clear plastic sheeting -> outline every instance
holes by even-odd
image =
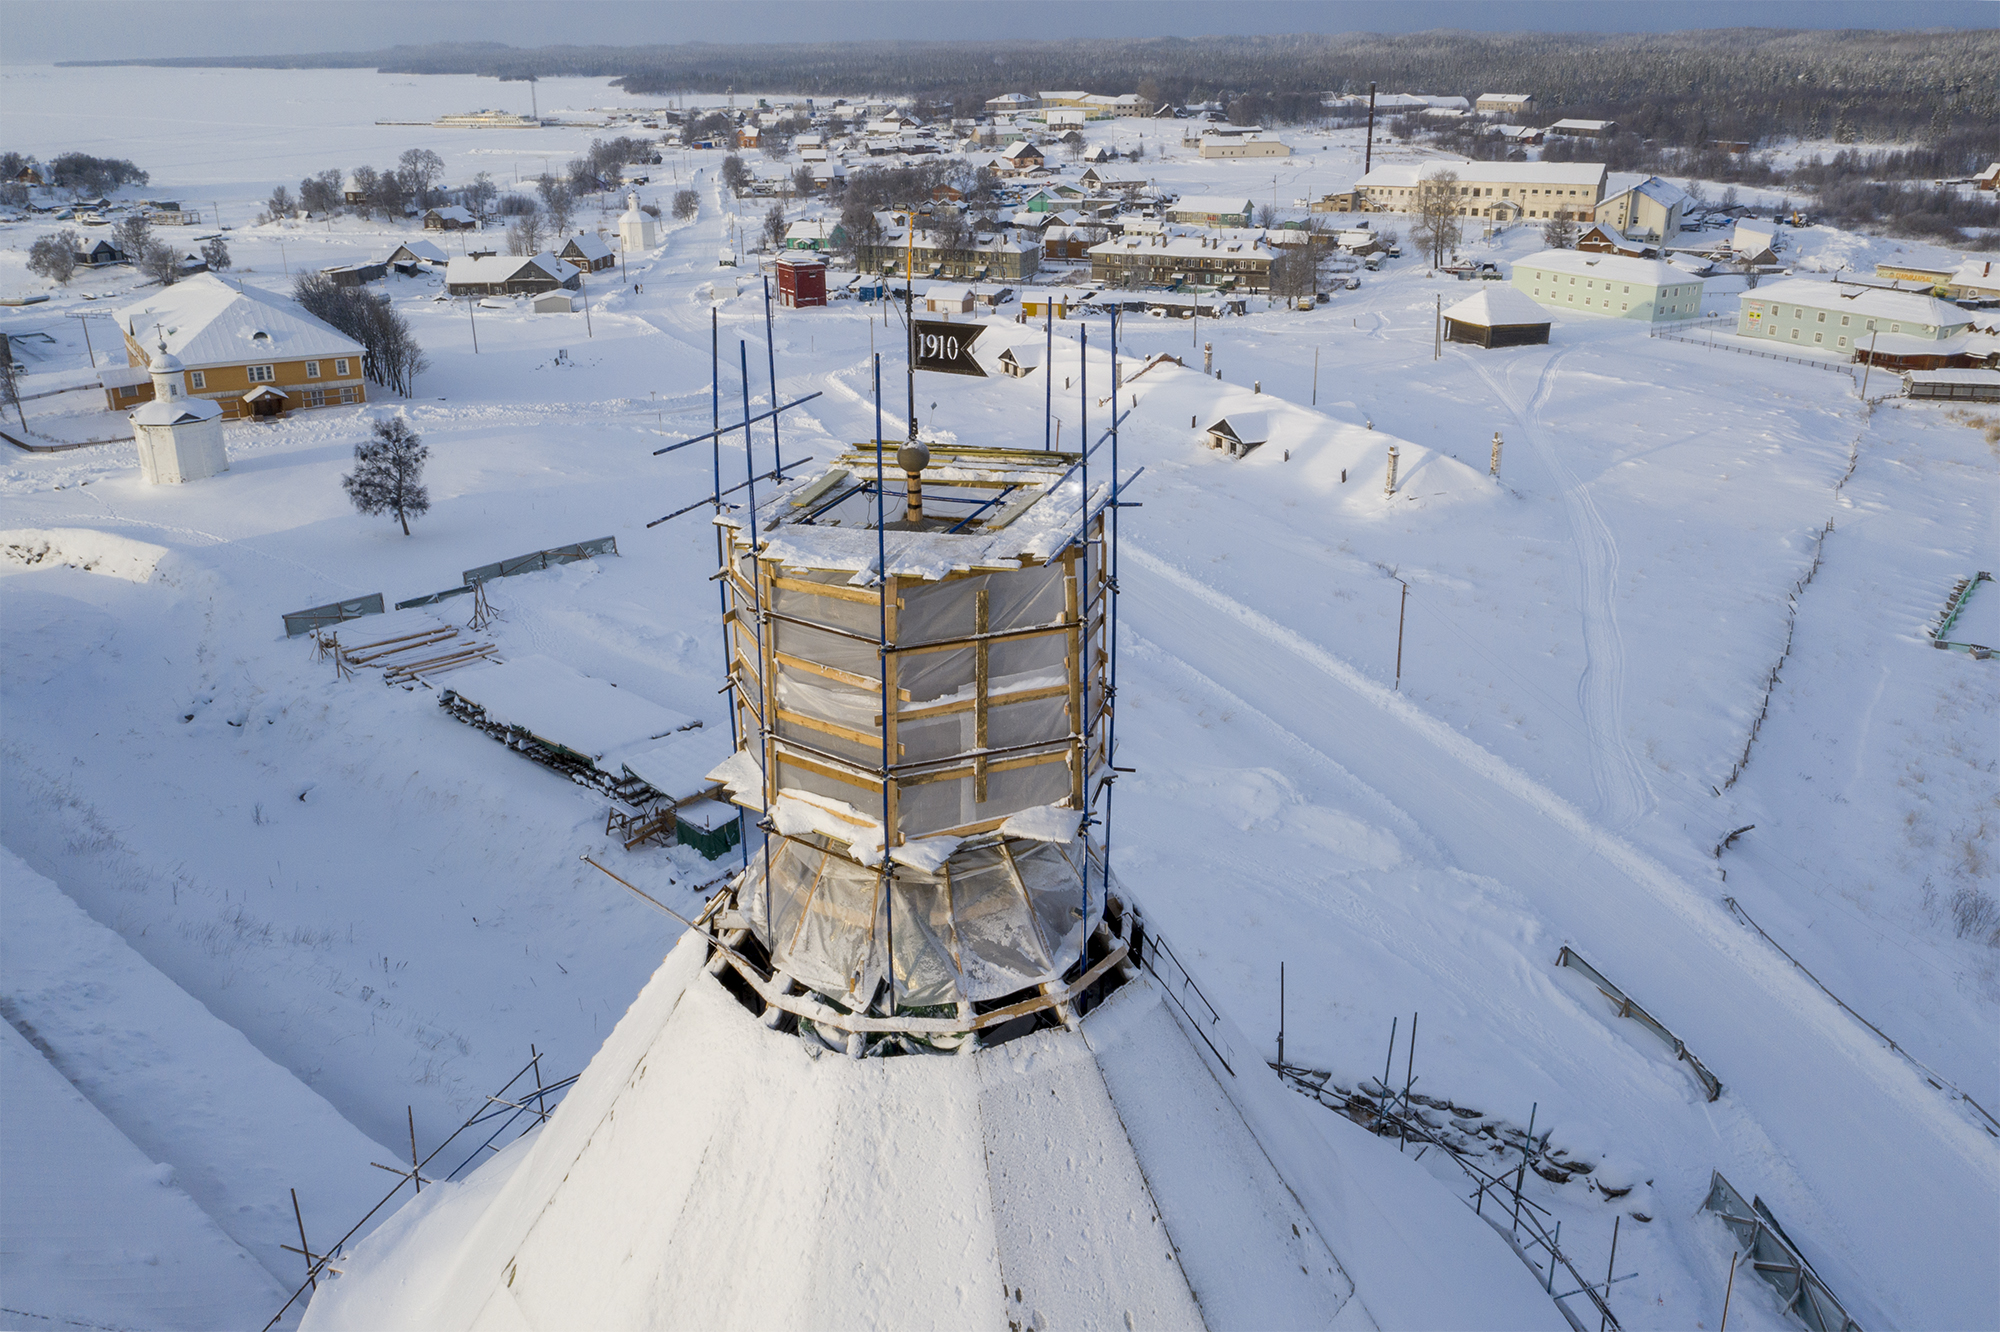
[[[739,886],[738,907],[780,970],[814,990],[855,1009],[867,1006],[886,973],[892,922],[897,1004],[905,1008],[994,999],[1057,979],[1082,955],[1083,944],[1102,916],[1102,893],[1089,891],[1084,875],[1097,853],[1084,840],[1069,844],[1010,840],[962,850],[933,875],[897,865],[889,877],[806,841],[773,836],[766,855],[753,856]]]

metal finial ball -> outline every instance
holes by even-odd
[[[922,471],[930,462],[930,453],[926,446],[918,442],[912,442],[902,446],[898,452],[898,464],[907,472],[914,473]]]

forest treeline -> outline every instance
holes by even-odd
[[[271,57],[191,57],[103,63],[270,68],[376,68],[392,73],[472,74],[512,80],[562,76],[610,77],[628,92],[665,98],[757,89],[812,95],[900,94],[967,115],[998,93],[1056,88],[1139,93],[1160,103],[1223,102],[1235,118],[1287,124],[1319,118],[1323,94],[1380,90],[1474,96],[1489,91],[1527,92],[1536,98],[1535,121],[1567,117],[1617,119],[1630,131],[1668,146],[1695,148],[1715,139],[1763,142],[1786,136],[1877,143],[1934,143],[1973,128],[1990,138],[2000,119],[2000,31],[1819,31],[1735,29],[1656,34],[1419,33],[992,42],[825,43],[515,48],[496,43],[443,43],[364,52]]]

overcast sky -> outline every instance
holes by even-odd
[[[1518,0],[725,0],[164,0],[0,0],[0,60],[12,64],[154,56],[241,55],[363,50],[447,40],[495,40],[514,46],[712,42],[1046,38],[1424,30],[1656,31],[1741,26],[1817,28],[1991,27],[2000,17],[1996,0]]]

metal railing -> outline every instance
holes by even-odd
[[[1628,996],[1616,985],[1587,963],[1565,944],[1560,950],[1556,965],[1580,971],[1619,1008],[1619,1016],[1639,1022],[1672,1047],[1678,1060],[1686,1062],[1706,1092],[1708,1101],[1712,1102],[1718,1099],[1722,1091],[1722,1084],[1686,1046],[1683,1041]]]
[[[317,629],[374,614],[383,614],[385,609],[383,594],[379,592],[282,615],[287,637],[295,637]]]
[[[1665,329],[1658,327],[1649,330],[1649,337],[1734,353],[1843,373],[1854,379],[1852,364],[1783,354],[1739,345],[1734,342],[1717,342],[1713,339],[1714,323],[1727,320],[1729,316],[1724,315],[1673,325]],[[1695,331],[1706,326],[1712,336],[1706,338],[1686,336],[1688,332]]]
[[[1593,1283],[1583,1276],[1560,1246],[1560,1221],[1551,1226],[1551,1213],[1520,1191],[1527,1170],[1536,1168],[1537,1138],[1525,1137],[1515,1168],[1491,1172],[1467,1157],[1444,1136],[1418,1116],[1402,1114],[1390,1108],[1398,1094],[1384,1084],[1380,1103],[1362,1095],[1345,1095],[1331,1084],[1331,1075],[1288,1063],[1271,1065],[1288,1086],[1376,1132],[1428,1145],[1419,1151],[1419,1159],[1431,1147],[1442,1151],[1476,1186],[1474,1194],[1460,1199],[1507,1240],[1511,1249],[1535,1274],[1575,1332],[1588,1332],[1583,1321],[1564,1301],[1585,1294],[1601,1315],[1600,1332],[1617,1332],[1621,1325],[1608,1305],[1608,1286],[1623,1276]],[[1513,1213],[1504,1219],[1486,1216],[1483,1209],[1488,1198],[1506,1199]],[[1559,1265],[1577,1285],[1559,1296],[1552,1288]],[[1549,1256],[1546,1267],[1532,1256],[1530,1248],[1539,1248]]]
[[[1717,1215],[1751,1257],[1750,1268],[1776,1289],[1787,1310],[1814,1332],[1863,1332],[1859,1324],[1851,1317],[1790,1240],[1760,1197],[1747,1203],[1719,1172],[1712,1171],[1711,1188],[1702,1206]]]

